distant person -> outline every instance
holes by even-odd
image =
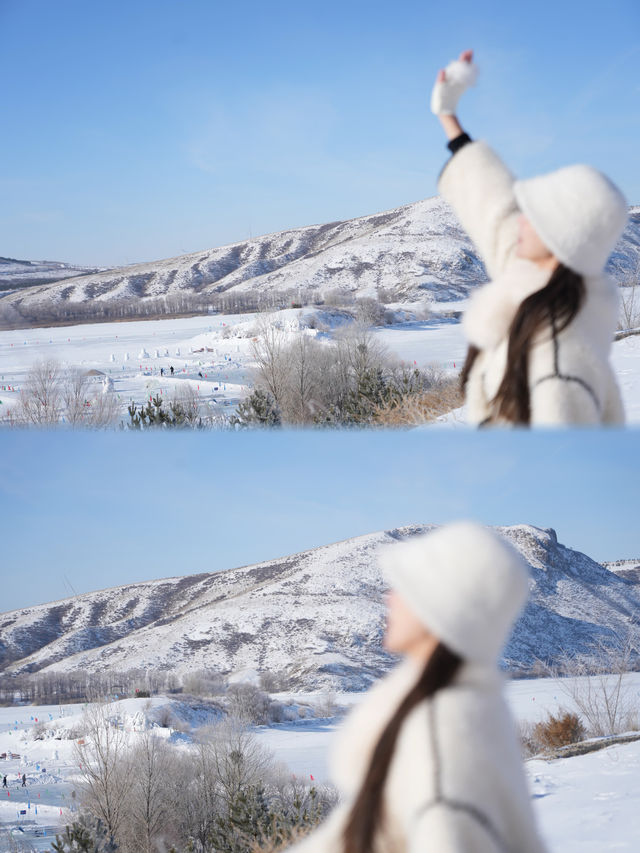
[[[174,374],[174,367],[172,366],[170,366],[170,375],[173,376]]]
[[[198,375],[201,379],[204,378],[202,372],[200,371],[199,370]]]
[[[23,773],[22,778],[22,787],[25,787],[26,785],[26,774]]]
[[[528,569],[519,554],[497,534],[474,523],[459,522],[386,548],[379,559],[392,589],[387,601],[386,650],[403,655],[405,660],[374,686],[350,714],[337,737],[330,767],[342,801],[318,829],[293,846],[295,853],[504,853],[541,853],[546,849],[536,826],[522,760],[518,734],[503,694],[503,679],[497,667],[501,652],[528,594]]]
[[[437,75],[430,106],[443,125],[452,155],[437,181],[440,194],[449,202],[480,253],[492,281],[473,292],[462,323],[470,346],[461,376],[470,421],[475,424],[538,425],[619,424],[624,422],[624,410],[609,355],[618,319],[618,294],[616,285],[605,272],[605,265],[627,223],[628,206],[622,192],[604,175],[589,165],[574,165],[527,180],[517,180],[485,141],[472,141],[455,116],[459,96],[476,81],[471,51],[466,51]]]
[[[7,776],[5,775],[3,776],[3,780],[2,787],[4,788],[8,788],[7,780]]]
[[[164,369],[162,366],[160,370],[160,375],[163,376],[164,376]]]

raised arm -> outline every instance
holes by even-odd
[[[500,273],[515,254],[518,237],[518,210],[513,190],[514,177],[495,152],[483,142],[473,142],[463,128],[456,113],[459,97],[475,81],[476,75],[472,51],[464,51],[457,60],[438,72],[431,99],[431,109],[438,117],[447,137],[452,155],[441,173],[438,183],[439,192],[450,204],[481,255],[490,276],[494,277]]]

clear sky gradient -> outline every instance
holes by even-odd
[[[519,175],[527,176],[576,161],[591,162],[611,175],[633,203],[640,203],[640,3],[636,0],[539,0],[519,4],[513,0],[434,2],[422,0],[327,0],[323,3],[179,0],[0,0],[2,107],[0,151],[0,255],[112,266],[173,256],[287,228],[368,214],[431,196],[446,152],[437,122],[426,110],[434,73],[463,48],[474,47],[482,73],[478,88],[466,96],[460,116],[472,135],[489,139]]]
[[[155,578],[219,570],[262,561],[363,534],[418,522],[442,523],[464,517],[490,524],[528,523],[556,529],[560,541],[597,559],[640,558],[637,488],[640,477],[640,447],[637,432],[577,431],[557,434],[498,431],[479,433],[431,430],[407,432],[284,431],[245,433],[131,434],[68,432],[5,432],[0,435],[0,611],[68,597],[72,594]]]

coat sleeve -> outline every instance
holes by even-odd
[[[554,376],[543,380],[534,386],[530,394],[531,426],[556,426],[599,425],[602,419],[600,407],[590,387],[574,379],[568,379]]]
[[[444,804],[438,804],[428,809],[417,819],[409,836],[408,853],[425,853],[428,849],[442,853],[504,853],[504,848],[486,824],[468,811],[460,810]]]
[[[513,190],[514,177],[495,152],[483,141],[475,141],[465,145],[450,158],[440,176],[438,183],[438,191],[452,207],[462,225],[479,251],[491,278],[498,276],[515,253],[518,236],[518,209]]]

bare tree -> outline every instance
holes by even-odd
[[[295,424],[323,423],[404,425],[431,420],[461,404],[456,379],[434,366],[423,369],[394,362],[381,342],[363,322],[355,322],[338,332],[333,342],[321,342],[302,331],[287,345],[283,331],[268,324],[263,325],[263,333],[255,344],[258,367],[256,371],[256,389],[244,402],[241,423],[259,423],[269,425],[284,423]],[[270,417],[272,410],[277,412],[277,418]]]
[[[76,368],[66,369],[58,361],[49,360],[36,363],[27,376],[25,385],[20,394],[18,405],[10,415],[10,422],[17,426],[33,425],[44,426],[58,425],[63,422],[73,427],[83,426],[98,428],[112,425],[117,420],[119,413],[119,403],[113,392],[101,389],[96,391],[85,371]]]
[[[272,755],[261,746],[242,720],[230,716],[216,726],[207,728],[204,734],[211,763],[217,779],[217,788],[223,812],[228,812],[240,793],[250,786],[265,782],[275,769]]]
[[[177,389],[170,404],[175,407],[179,407],[184,414],[186,423],[193,426],[197,424],[201,417],[201,402],[197,391],[189,384],[185,384]]]
[[[339,331],[336,337],[340,361],[347,369],[357,384],[368,371],[387,366],[389,359],[388,352],[383,344],[376,339],[367,325],[359,321]]]
[[[170,788],[178,808],[177,815],[181,837],[189,839],[193,849],[203,853],[209,850],[209,840],[214,830],[220,806],[216,785],[216,777],[206,737],[201,731],[194,752],[174,759]]]
[[[640,327],[640,296],[638,292],[640,287],[640,255],[636,261],[635,268],[629,271],[625,277],[620,283],[619,291],[620,295],[620,313],[618,329],[626,331]]]
[[[120,405],[116,396],[112,391],[106,390],[101,393],[99,392],[95,394],[89,399],[89,403],[83,424],[85,426],[95,428],[102,428],[112,426],[118,419],[120,415]]]
[[[132,779],[127,806],[127,817],[121,829],[121,836],[132,853],[153,853],[157,849],[156,842],[167,833],[170,810],[170,803],[166,781],[171,769],[172,757],[170,747],[165,742],[148,730],[141,734],[131,755]]]
[[[326,688],[323,692],[319,700],[316,704],[316,712],[319,717],[329,718],[335,716],[339,709],[336,692],[330,688]]]
[[[388,325],[393,322],[393,312],[386,308],[378,301],[369,297],[356,298],[356,316],[359,322],[368,327]]]
[[[0,303],[0,327],[10,327],[20,325],[23,319],[19,310],[13,305],[2,300]]]
[[[288,365],[283,356],[286,340],[286,336],[277,319],[273,314],[261,314],[258,319],[256,340],[252,344],[252,349],[258,368],[261,383],[272,396],[279,407],[283,403],[288,373]]]
[[[18,403],[14,416],[18,423],[29,424],[39,426],[48,426],[59,422],[64,408],[63,393],[63,374],[61,365],[56,360],[43,360],[36,363],[29,372],[26,379],[25,387],[21,390]]]
[[[86,735],[76,746],[76,757],[82,772],[81,793],[84,803],[91,813],[101,819],[111,834],[119,839],[126,819],[127,803],[132,783],[131,765],[125,731],[114,707],[105,703],[94,702],[87,706],[83,719]]]
[[[174,759],[171,785],[174,808],[182,837],[190,840],[192,848],[203,853],[216,849],[211,842],[220,818],[228,818],[240,794],[251,786],[265,781],[273,772],[273,761],[271,755],[259,745],[244,723],[231,717],[216,725],[203,727],[198,730],[195,747],[188,757]]]
[[[72,368],[66,372],[62,386],[61,394],[64,407],[64,416],[67,423],[73,426],[78,425],[85,421],[89,399],[91,395],[91,383],[85,371],[76,368]]]
[[[630,634],[618,643],[602,640],[594,644],[592,651],[588,657],[564,656],[558,666],[550,669],[550,674],[560,678],[561,689],[569,696],[587,724],[591,736],[604,736],[617,734],[639,726],[639,706],[636,693],[631,687],[629,674],[638,658],[638,651]]]
[[[193,670],[183,675],[182,680],[182,686],[185,693],[197,696],[218,696],[224,694],[227,689],[227,682],[224,676],[220,673],[214,670],[206,669]]]
[[[321,363],[320,351],[323,347],[303,331],[296,335],[291,345],[284,351],[283,355],[288,365],[281,408],[284,419],[293,423],[304,424],[313,422],[315,414],[321,409],[319,387],[321,383],[321,376],[319,368]]]
[[[620,302],[621,316],[619,326],[620,330],[628,330],[640,327],[640,295],[638,294],[639,284],[635,283],[620,289],[621,297]]]

